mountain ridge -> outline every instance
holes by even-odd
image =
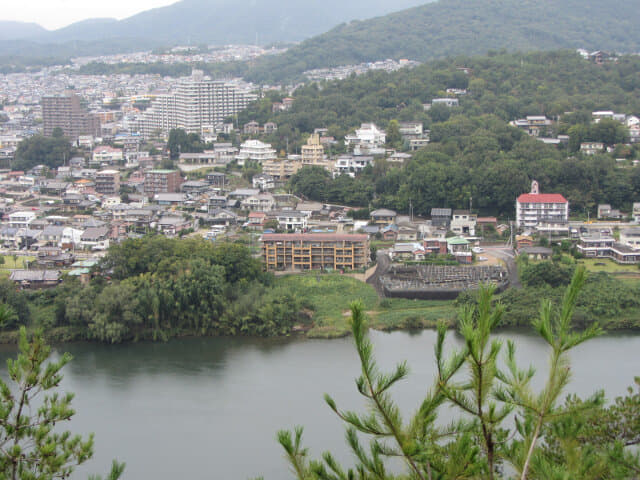
[[[308,39],[281,55],[257,60],[247,75],[250,80],[272,83],[299,78],[304,70],[352,64],[388,58],[407,58],[420,61],[463,55],[485,54],[491,50],[527,51],[586,47],[594,49],[617,50],[629,53],[640,51],[640,33],[635,27],[640,20],[640,13],[635,0],[612,0],[604,4],[598,0],[441,0],[368,20],[342,24],[323,34]]]

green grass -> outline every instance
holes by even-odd
[[[620,265],[608,259],[593,259],[582,259],[577,261],[577,263],[585,265],[588,271],[596,273],[596,272],[617,273],[631,273],[640,274],[640,270],[637,265]]]
[[[382,303],[372,286],[345,275],[334,274],[306,273],[306,274],[281,276],[275,280],[278,285],[307,300],[312,305],[314,326],[308,333],[308,336],[326,338],[346,335],[349,331],[348,321],[350,317],[349,304],[356,300],[361,300],[373,328],[388,330],[412,327],[433,327],[439,319],[451,320],[456,317],[452,301],[409,300],[405,299],[386,299]]]

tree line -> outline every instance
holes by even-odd
[[[85,286],[70,278],[54,289],[37,291],[19,291],[7,280],[0,282],[0,301],[8,305],[16,314],[1,324],[1,330],[12,331],[23,325],[44,328],[47,333],[62,329],[65,339],[80,339],[114,343],[144,338],[160,340],[183,334],[208,335],[248,335],[261,336],[284,335],[292,331],[293,326],[306,320],[299,315],[306,305],[303,300],[274,285],[273,276],[263,272],[261,262],[252,257],[248,248],[240,244],[214,243],[199,239],[169,239],[162,236],[150,236],[139,239],[132,239],[113,246],[96,270],[93,280]]]

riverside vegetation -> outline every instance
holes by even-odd
[[[263,271],[261,261],[251,257],[249,247],[240,244],[214,243],[197,238],[171,239],[160,236],[148,236],[111,246],[106,256],[94,270],[92,280],[84,285],[75,278],[67,277],[55,288],[37,291],[19,290],[8,280],[0,280],[0,310],[6,312],[0,323],[0,338],[5,342],[15,342],[20,325],[33,329],[42,328],[48,337],[57,341],[84,340],[112,343],[149,339],[162,341],[172,337],[188,335],[209,336],[279,336],[303,330],[308,336],[325,338],[347,335],[349,330],[345,299],[359,299],[370,316],[372,327],[385,330],[398,329],[434,328],[440,320],[454,327],[457,307],[475,305],[478,301],[476,293],[463,294],[455,301],[428,301],[399,299],[379,299],[373,287],[347,275],[314,272],[278,277]],[[586,329],[597,321],[609,329],[640,329],[640,282],[629,281],[601,272],[591,274],[576,301],[575,324]],[[507,290],[499,296],[507,314],[499,326],[525,326],[538,309],[540,298],[547,298],[558,305],[561,299],[557,288],[567,285],[578,264],[565,255],[554,261],[520,263],[520,273],[524,288]]]
[[[579,292],[586,279],[585,269],[578,267],[559,307],[545,299],[532,326],[549,347],[549,369],[544,387],[536,391],[530,383],[536,371],[531,367],[523,369],[516,363],[514,342],[503,343],[491,337],[492,332],[500,323],[505,309],[492,303],[492,288],[484,288],[479,292],[477,305],[462,309],[458,331],[465,341],[463,349],[446,354],[447,326],[439,324],[435,355],[437,374],[434,384],[413,416],[405,421],[390,392],[391,388],[408,374],[407,363],[401,363],[391,373],[382,373],[375,362],[372,344],[367,337],[367,326],[362,304],[352,303],[351,330],[363,373],[356,380],[357,390],[364,398],[369,411],[363,414],[340,409],[330,395],[325,395],[326,403],[346,425],[346,441],[354,456],[355,467],[344,469],[330,452],[323,453],[322,460],[311,460],[307,449],[302,446],[302,427],[280,431],[277,436],[297,480],[414,479],[426,480],[518,478],[522,480],[601,479],[633,479],[640,473],[640,454],[628,447],[640,444],[640,390],[629,389],[629,396],[617,398],[613,405],[604,406],[604,392],[600,390],[585,400],[570,395],[563,401],[562,397],[571,377],[568,351],[602,333],[597,323],[578,333],[573,330],[571,322]],[[449,425],[443,425],[438,416],[445,406],[459,411],[459,417]],[[390,461],[399,459],[404,469],[398,474],[398,464]],[[640,377],[635,382],[640,388]]]

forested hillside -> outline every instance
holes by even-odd
[[[613,0],[605,2],[594,0],[442,0],[369,20],[341,25],[326,33],[307,40],[280,56],[261,59],[250,69],[246,78],[258,82],[275,83],[296,78],[305,70],[391,58],[406,58],[423,61],[463,54],[468,55],[483,54],[492,49],[506,49],[512,51],[546,50],[562,48],[581,48],[609,50],[629,53],[640,51],[640,33],[636,27],[640,19],[640,11],[635,0]]]
[[[591,111],[608,110],[629,114],[640,113],[640,57],[622,57],[615,63],[596,65],[571,52],[547,52],[543,53],[509,54],[436,61],[412,70],[399,71],[391,74],[376,72],[338,82],[308,85],[297,90],[291,111],[272,114],[271,103],[278,95],[267,97],[240,116],[239,124],[254,119],[262,123],[271,119],[279,125],[278,132],[269,138],[280,150],[287,142],[297,148],[314,128],[325,127],[338,139],[364,122],[373,122],[389,130],[391,121],[421,121],[431,132],[431,144],[414,155],[414,159],[403,169],[382,163],[355,179],[347,177],[333,180],[320,171],[303,170],[292,181],[297,193],[321,200],[365,206],[385,206],[407,212],[410,198],[417,214],[427,214],[433,206],[466,207],[471,196],[480,212],[511,216],[516,195],[527,190],[531,179],[538,179],[544,191],[558,191],[569,197],[573,211],[581,211],[603,201],[622,207],[640,199],[640,169],[616,162],[615,158],[637,158],[637,150],[619,145],[613,154],[583,157],[578,153],[580,141],[595,140],[611,145],[625,141],[627,134],[621,124],[608,122],[591,125]],[[542,115],[559,120],[547,134],[570,134],[569,144],[565,147],[546,145],[506,123],[528,115]],[[467,89],[467,94],[460,97],[460,107],[451,109],[438,105],[425,112],[422,104],[444,95],[449,87]],[[468,75],[459,69],[463,66],[470,70]]]

